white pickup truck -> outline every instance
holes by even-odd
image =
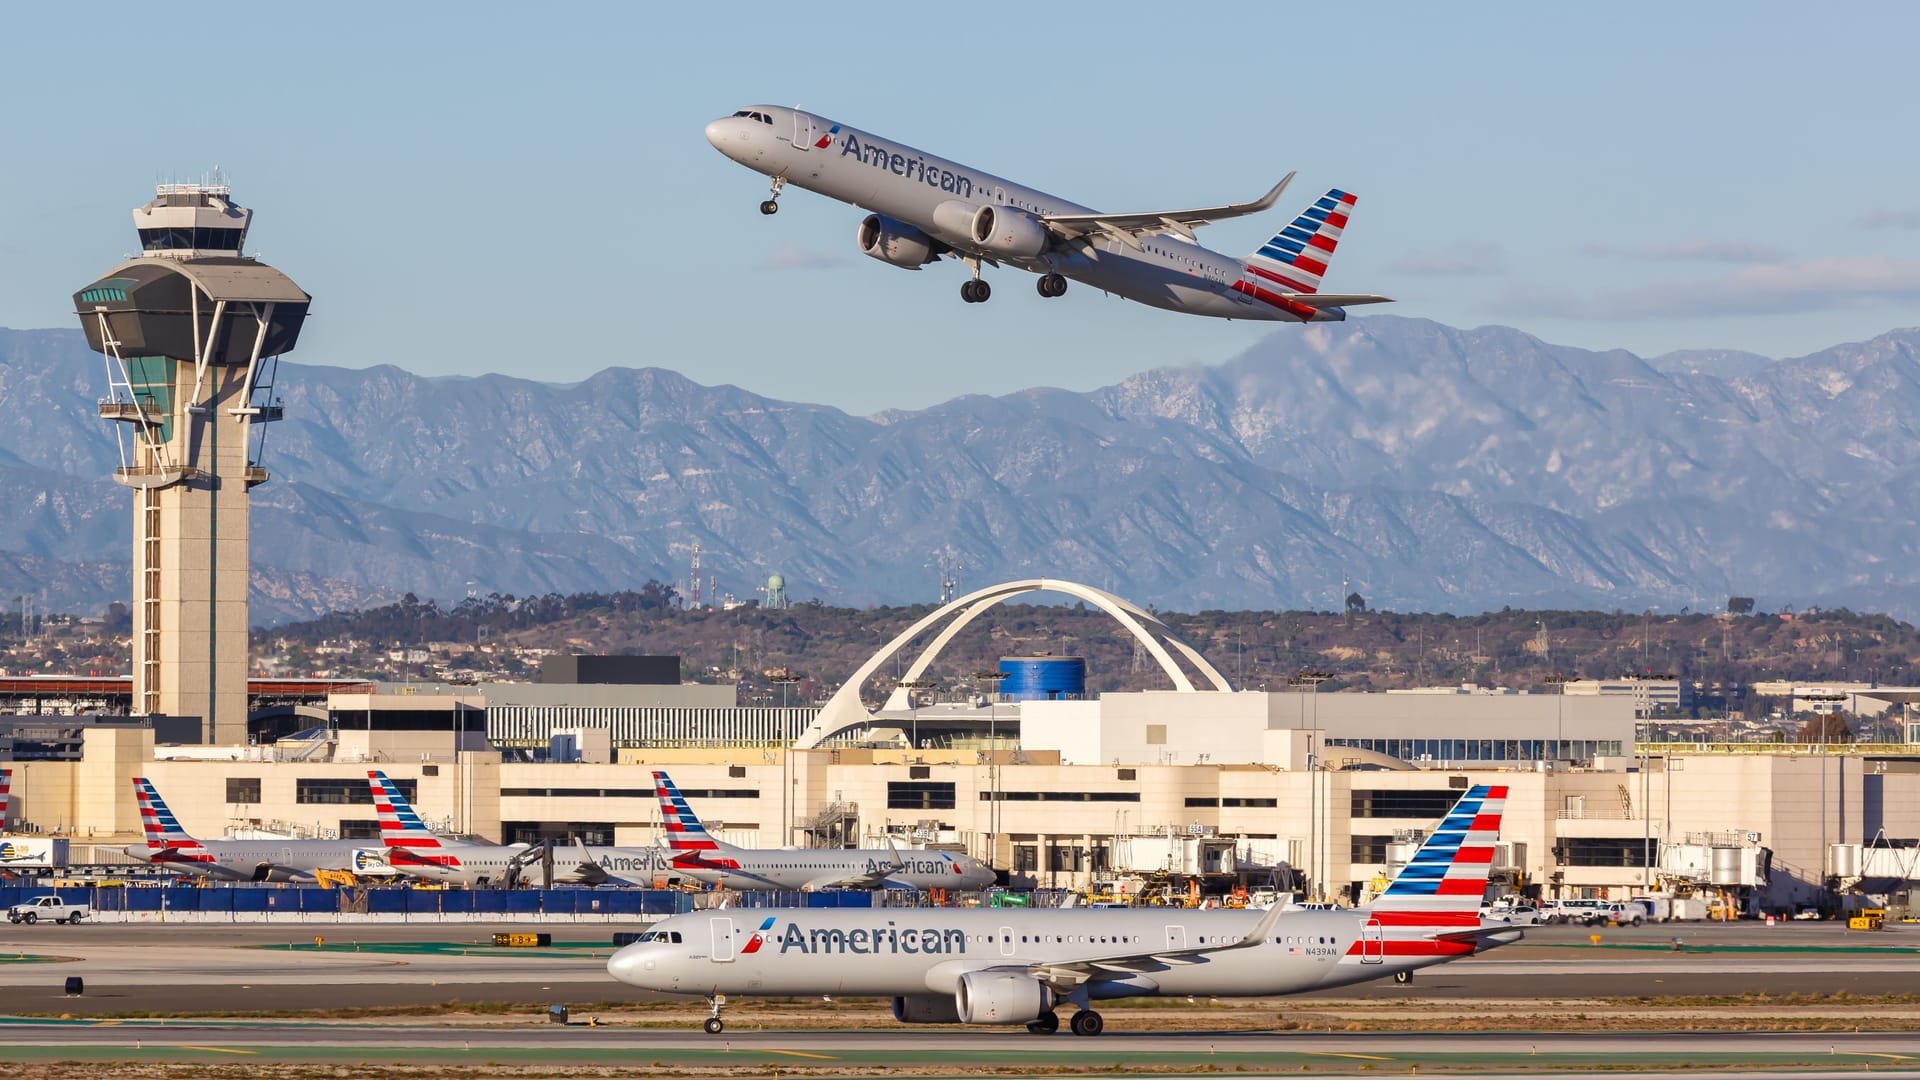
[[[8,922],[32,924],[43,919],[61,923],[78,924],[91,914],[90,907],[84,904],[67,904],[58,896],[48,895],[34,898],[9,908],[7,914]]]

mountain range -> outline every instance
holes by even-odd
[[[749,598],[772,571],[784,575],[790,597],[853,605],[934,600],[943,556],[962,566],[961,590],[1023,576],[1067,577],[1165,608],[1338,608],[1349,589],[1376,607],[1407,610],[1719,608],[1730,593],[1758,597],[1763,607],[1825,605],[1920,615],[1914,506],[1920,491],[1920,328],[1778,362],[1738,351],[1693,351],[1653,359],[1553,345],[1509,327],[1457,329],[1425,320],[1382,316],[1278,331],[1221,365],[1156,369],[1087,393],[1044,388],[865,417],[698,383],[669,370],[611,368],[570,386],[495,375],[424,378],[390,366],[350,369],[282,363],[276,381],[287,419],[268,428],[263,461],[275,479],[253,492],[254,619],[261,624],[399,598],[608,590],[685,579],[693,543],[721,589]],[[97,611],[129,594],[129,494],[106,478],[119,461],[113,429],[94,414],[107,374],[77,330],[0,331],[0,497],[13,511],[0,538],[0,596],[43,595],[42,610]]]

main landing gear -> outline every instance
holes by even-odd
[[[721,995],[714,995],[708,999],[712,1010],[711,1015],[704,1021],[703,1026],[706,1033],[716,1035],[722,1033],[724,1029],[724,1022],[721,1017],[721,1010],[725,1003],[725,997]]]
[[[1045,1035],[1051,1035],[1057,1032],[1060,1026],[1060,1020],[1056,1013],[1050,1011],[1042,1014],[1034,1020],[1027,1023],[1026,1027],[1030,1034]]]
[[[770,179],[771,197],[760,204],[760,210],[763,215],[772,215],[777,213],[779,208],[777,200],[787,182],[786,177],[777,175]]]
[[[991,297],[991,289],[988,283],[981,278],[981,260],[974,256],[963,256],[962,260],[972,273],[972,279],[962,284],[961,295],[964,302],[971,303],[983,303]]]
[[[1095,1011],[1083,1009],[1074,1014],[1070,1022],[1070,1029],[1075,1036],[1092,1037],[1100,1035],[1104,1028],[1103,1018]]]
[[[1067,290],[1067,279],[1059,273],[1048,273],[1040,277],[1037,282],[1037,289],[1040,296],[1050,298],[1062,296]]]

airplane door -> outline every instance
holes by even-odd
[[[1165,929],[1166,937],[1166,947],[1170,950],[1184,950],[1187,946],[1187,937],[1184,925],[1167,925]]]
[[[712,947],[709,958],[714,962],[732,962],[735,958],[735,949],[733,920],[729,917],[719,917],[710,919],[710,925],[712,936]]]
[[[1384,956],[1384,935],[1383,926],[1377,918],[1370,918],[1363,926],[1361,941],[1361,953],[1360,962],[1364,964],[1382,964]]]
[[[793,127],[792,146],[803,150],[812,149],[818,137],[818,124],[812,116],[794,109],[793,114]]]
[[[1000,944],[1000,952],[1002,956],[1010,957],[1014,955],[1014,943],[1012,927],[1003,926],[999,928]]]

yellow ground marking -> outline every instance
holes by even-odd
[[[177,1044],[175,1049],[243,1055],[256,1055],[256,1051],[244,1049],[197,1045]]]
[[[776,1049],[771,1049],[767,1052],[797,1057],[824,1060],[837,1060],[831,1056],[797,1051]]]
[[[1881,1057],[1899,1061],[1912,1060],[1912,1055],[1884,1052],[1839,1051],[1841,1055],[1860,1056],[1870,1056]]]
[[[1328,1056],[1352,1059],[1380,1061],[1389,1061],[1394,1060],[1391,1056],[1372,1055],[1356,1053],[1331,1052],[1307,1052],[1312,1056]]]

